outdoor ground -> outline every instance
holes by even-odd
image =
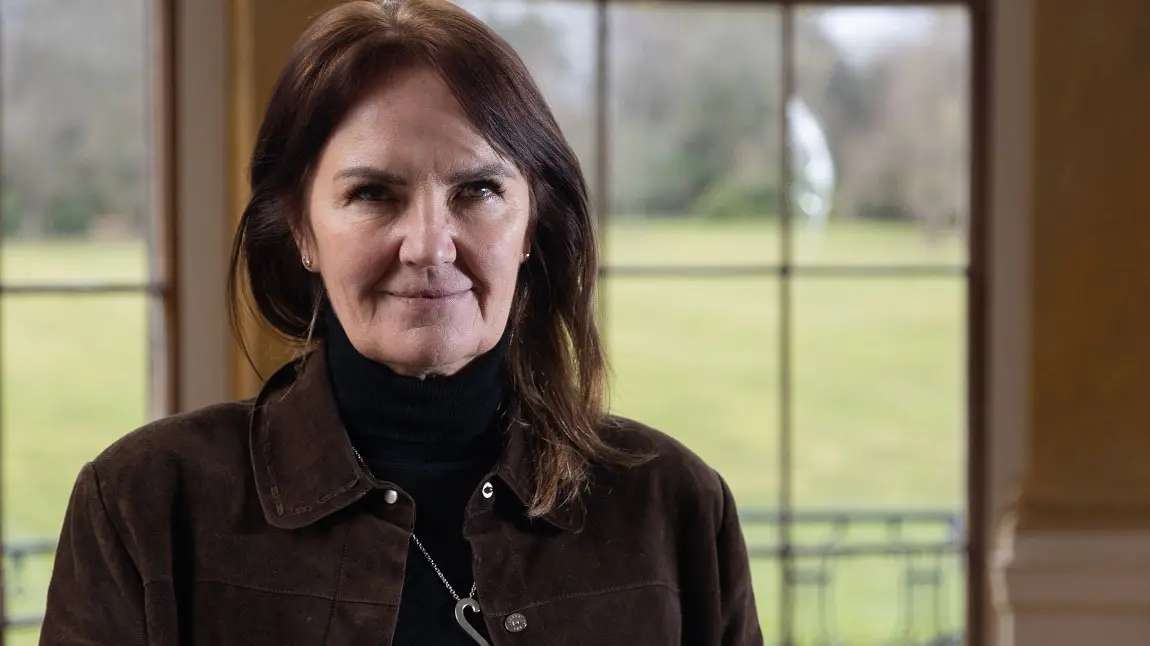
[[[962,509],[964,461],[964,283],[960,277],[883,277],[871,278],[798,277],[792,284],[792,493],[797,509]],[[614,371],[613,409],[678,437],[720,471],[734,489],[741,508],[777,505],[780,479],[780,284],[778,278],[616,278],[604,281],[604,327]],[[3,439],[3,527],[6,540],[57,535],[70,487],[80,466],[118,436],[145,422],[148,333],[145,296],[14,295],[0,302],[0,350]],[[609,228],[606,258],[611,264],[768,264],[780,259],[777,229],[767,223],[628,223]],[[846,644],[879,645],[902,635],[904,570],[902,558],[855,557],[835,570],[830,623]],[[956,264],[965,261],[958,241],[929,246],[910,227],[837,224],[827,232],[798,231],[793,258],[800,264]],[[64,243],[30,245],[13,242],[0,249],[0,275],[6,284],[68,279],[138,280],[146,273],[140,244]],[[33,563],[22,573],[8,571],[10,611],[41,608],[48,563]],[[780,568],[765,560],[754,566],[760,612],[767,634],[778,625]],[[944,559],[945,623],[951,629],[961,624],[960,562]],[[805,645],[818,637],[817,595],[810,588],[800,594],[797,622]],[[920,594],[915,636],[933,635],[928,594]],[[775,540],[772,529],[747,526],[748,541],[758,544]],[[32,646],[35,632],[19,631],[10,644]],[[887,537],[881,527],[859,535],[870,542]],[[906,536],[937,538],[943,534],[923,530]],[[817,535],[804,531],[797,538],[811,540]]]

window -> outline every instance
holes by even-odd
[[[958,644],[964,641],[979,593],[966,591],[968,561],[977,563],[978,512],[967,501],[968,474],[977,466],[977,429],[969,368],[978,303],[967,298],[977,271],[971,159],[975,19],[966,3],[858,7],[837,3],[459,0],[508,39],[535,74],[590,178],[600,220],[605,262],[601,313],[613,371],[612,408],[681,439],[725,475],[736,495],[754,560],[755,591],[768,644]]]
[[[173,409],[174,384],[168,313],[172,305],[162,159],[157,158],[164,138],[157,106],[163,90],[155,80],[159,48],[152,25],[157,12],[151,0],[0,0],[0,196],[2,203],[3,243],[0,247],[0,410],[5,598],[3,620],[8,644],[34,644],[51,565],[51,553],[74,480],[82,464],[123,434]]]
[[[979,630],[981,539],[980,467],[979,374],[968,358],[981,356],[981,237],[978,178],[969,172],[978,156],[980,94],[980,2],[798,3],[788,1],[456,0],[504,34],[533,71],[590,178],[604,249],[601,313],[614,374],[611,408],[678,437],[721,472],[735,491],[752,555],[757,598],[768,644],[956,645]],[[4,226],[0,256],[0,423],[5,605],[0,615],[10,644],[34,645],[55,541],[73,475],[82,463],[124,432],[175,408],[172,264],[163,81],[166,0],[0,0],[0,196]]]

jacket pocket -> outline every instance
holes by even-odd
[[[499,615],[490,615],[486,619],[493,646],[680,646],[682,621],[679,592],[666,583],[635,583],[635,584],[544,599]]]
[[[194,602],[190,605],[190,624],[186,626],[191,636],[191,645],[198,646],[318,646],[324,643],[325,634],[332,611],[332,601],[323,597],[264,590],[229,583],[201,581],[195,584]]]

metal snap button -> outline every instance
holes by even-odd
[[[485,482],[483,486],[481,491],[484,498],[488,499],[492,498],[494,494],[494,490],[493,485],[489,482]]]
[[[516,633],[520,632],[526,629],[527,625],[527,619],[522,613],[513,613],[508,615],[505,621],[505,627],[509,632]]]
[[[384,493],[384,501],[388,504],[395,504],[398,500],[399,496],[397,491],[393,489],[387,489]]]

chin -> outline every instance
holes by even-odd
[[[457,340],[446,338],[439,335],[415,335],[382,349],[380,360],[400,373],[439,374],[445,371],[459,369],[459,363],[471,358],[475,352],[467,352]]]

